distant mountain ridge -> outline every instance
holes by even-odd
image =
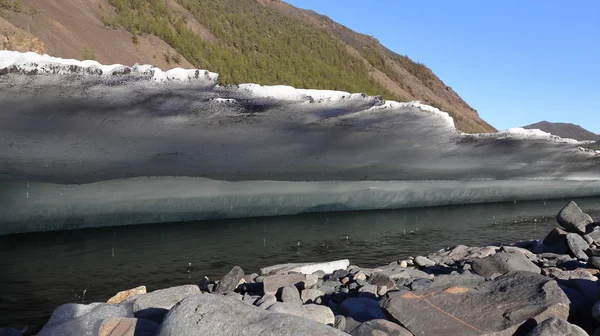
[[[591,140],[596,141],[600,141],[600,135],[587,130],[580,126],[575,124],[569,123],[557,123],[545,121],[542,121],[537,123],[526,126],[523,128],[530,129],[539,129],[545,132],[553,134],[558,136],[562,138],[568,138],[583,141]]]
[[[297,8],[285,2],[275,0],[0,0],[0,49],[43,52],[59,57],[81,59],[95,59],[104,64],[118,63],[128,65],[139,63],[151,64],[166,69],[177,67],[206,69],[220,73],[220,84],[253,82],[265,85],[283,84],[301,88],[328,89],[382,95],[387,99],[403,101],[417,100],[447,112],[454,118],[456,127],[462,131],[472,133],[496,132],[495,128],[481,119],[477,112],[428,68],[406,56],[396,54],[383,46],[373,37],[358,33],[316,12]]]

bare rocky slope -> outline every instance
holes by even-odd
[[[600,141],[600,135],[587,130],[582,127],[581,126],[569,123],[555,123],[546,121],[542,121],[537,123],[526,126],[523,128],[530,129],[539,129],[545,132],[553,134],[563,138],[567,138],[579,140],[583,141],[587,140],[591,140]]]
[[[246,62],[239,62],[239,67],[232,76],[226,71],[230,68],[211,63],[209,57],[197,56],[187,48],[182,48],[182,39],[190,35],[199,40],[205,49],[217,53],[224,50],[232,54],[234,62],[236,55],[250,53],[265,64],[271,64],[274,53],[267,49],[248,50],[243,48],[248,40],[256,37],[243,36],[244,29],[235,31],[231,18],[225,19],[224,31],[209,22],[204,22],[198,14],[205,3],[210,3],[212,13],[222,14],[224,18],[231,13],[232,2],[228,0],[205,2],[193,0],[151,0],[144,2],[129,0],[0,0],[0,48],[13,50],[43,52],[59,57],[82,59],[95,59],[104,64],[119,63],[123,64],[148,63],[166,69],[176,67],[204,67],[224,74],[223,78],[234,78],[235,82],[257,81],[261,84],[273,84],[274,80],[261,80],[251,76],[245,77],[246,70],[257,65]],[[329,71],[318,75],[340,77],[339,85],[331,85],[332,80],[322,81],[314,88],[330,88],[351,91],[356,90],[354,77],[360,77],[363,71],[368,80],[365,85],[372,85],[363,90],[370,94],[381,92],[386,98],[401,100],[418,100],[448,112],[453,116],[458,129],[470,133],[496,132],[495,128],[487,123],[450,87],[445,84],[426,66],[389,50],[372,37],[357,33],[323,15],[307,10],[300,9],[279,0],[238,0],[236,6],[254,9],[247,17],[261,17],[265,23],[277,20],[286,23],[275,28],[280,30],[288,27],[295,29],[301,28],[318,36],[326,32],[331,41],[324,42],[329,49],[341,46],[346,58],[354,65],[344,68],[336,67],[335,58],[322,66]],[[167,22],[168,31],[166,35],[136,26],[142,14],[139,3],[147,7],[144,18],[150,17],[150,22],[155,19],[157,24]],[[284,84],[300,86],[307,81],[293,81],[297,73],[272,75]],[[165,13],[151,12],[155,5],[166,6]],[[128,28],[122,22],[129,18],[136,24]],[[303,48],[319,47],[306,43]],[[295,72],[300,64],[288,72]],[[312,64],[303,64],[309,70]],[[303,76],[310,76],[312,72],[308,71]],[[234,35],[224,36],[234,30]],[[270,72],[268,67],[262,71]]]

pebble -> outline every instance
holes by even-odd
[[[400,262],[399,266],[403,268],[407,268],[408,266],[408,265],[407,261],[404,260]]]

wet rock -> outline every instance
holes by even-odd
[[[222,278],[218,284],[215,289],[215,293],[222,294],[232,292],[236,289],[244,277],[244,272],[239,266],[235,266],[231,271]]]
[[[378,336],[382,335],[397,336],[412,336],[413,334],[408,331],[408,330],[397,324],[383,319],[377,319],[369,321],[363,323],[350,332],[351,336]]]
[[[179,286],[155,291],[142,295],[135,300],[133,305],[134,317],[147,319],[155,321],[159,323],[167,312],[178,302],[187,297],[193,295],[201,293],[199,287],[195,285],[182,285],[184,286]]]
[[[132,318],[110,318],[103,321],[98,331],[98,336],[154,336],[159,325],[156,323],[148,320]]]
[[[588,336],[588,334],[581,328],[576,325],[570,323],[563,319],[557,318],[552,317],[547,319],[539,324],[531,331],[526,336]]]
[[[286,286],[281,289],[281,292],[280,297],[282,302],[293,304],[302,305],[302,301],[298,290],[295,286]]]
[[[299,305],[287,303],[277,302],[269,307],[267,310],[273,312],[293,315],[302,317],[324,324],[333,326],[335,319],[334,315],[331,309],[325,306],[314,304]]]
[[[282,264],[266,267],[261,269],[261,274],[265,275],[268,274],[285,274],[292,273],[311,274],[318,271],[322,271],[326,274],[330,274],[339,269],[347,269],[349,265],[349,261],[348,259],[334,261],[321,263],[294,263]]]
[[[275,295],[271,294],[266,294],[255,302],[255,305],[258,307],[266,310],[269,307],[277,302]]]
[[[317,298],[322,297],[326,294],[325,293],[317,289],[306,289],[302,291],[301,295],[301,299],[303,303],[314,303]]]
[[[339,312],[346,317],[350,317],[359,322],[363,322],[375,319],[384,319],[386,318],[385,314],[379,305],[378,301],[366,298],[348,298],[343,301],[339,308]]]
[[[572,255],[578,259],[586,261],[588,260],[588,256],[585,252],[589,247],[588,243],[579,235],[574,233],[569,233],[566,237],[568,246],[570,251]]]
[[[65,304],[60,306],[55,310],[47,323],[37,335],[42,336],[75,335],[94,335],[98,330],[103,320],[114,317],[132,317],[131,307],[129,305],[117,304],[93,303],[88,305],[78,304]]]
[[[417,335],[478,335],[503,331],[503,335],[511,335],[525,321],[532,318],[540,322],[550,317],[567,318],[569,313],[569,300],[555,281],[541,275],[523,271],[512,271],[491,281],[487,281],[474,286],[459,286],[433,287],[417,292],[389,293],[381,303],[382,307],[397,321]],[[425,295],[428,300],[421,300]]]
[[[415,261],[416,264],[421,267],[434,266],[436,263],[433,261],[423,256],[417,256],[414,261]]]
[[[263,281],[264,291],[265,294],[276,294],[280,288],[288,286],[295,286],[302,289],[306,286],[305,285],[306,275],[297,273],[295,274],[279,275],[275,275],[266,277]]]
[[[533,263],[524,255],[518,252],[511,253],[503,252],[499,252],[491,256],[473,261],[472,268],[475,273],[482,276],[487,279],[490,279],[496,276],[504,274],[510,271],[527,271],[535,273],[540,273],[540,268]]]
[[[557,216],[557,222],[568,231],[579,234],[585,234],[587,225],[593,223],[593,219],[579,208],[576,203],[572,201],[559,212]]]
[[[119,292],[108,300],[107,303],[111,304],[115,304],[120,303],[136,295],[146,294],[147,291],[146,286],[141,286],[128,290]]]
[[[555,229],[551,230],[543,240],[543,244],[547,246],[549,246],[565,241],[567,233],[569,233],[560,228],[553,228]]]
[[[196,295],[187,298],[179,303],[168,313],[156,336],[185,336],[208,335],[215,336],[238,335],[285,336],[309,336],[313,335],[334,336],[346,335],[341,331],[315,321],[294,315],[277,313],[261,310],[226,297],[214,295]]]

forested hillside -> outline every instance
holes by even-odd
[[[0,0],[0,8],[4,19],[0,18],[0,32],[9,31],[11,35],[0,42],[6,48],[22,50],[33,49],[32,45],[55,56],[75,58],[93,58],[104,63],[149,63],[165,68],[180,66],[203,68],[220,73],[221,84],[229,84],[251,82],[268,85],[283,84],[304,88],[328,89],[361,92],[401,101],[418,100],[446,111],[452,115],[458,128],[467,132],[494,132],[494,128],[480,119],[477,113],[427,67],[405,56],[394,53],[384,47],[374,38],[357,33],[317,13],[297,8],[277,0],[46,0]]]

